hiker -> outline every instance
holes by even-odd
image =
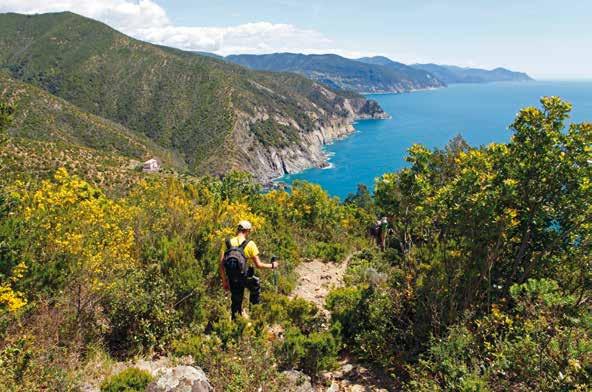
[[[384,217],[380,220],[379,239],[379,244],[381,251],[384,251],[386,247],[386,241],[388,230],[388,221],[386,217]]]
[[[231,310],[233,321],[237,314],[242,314],[242,305],[245,287],[250,291],[250,304],[258,304],[260,301],[260,279],[254,275],[254,268],[248,264],[249,260],[256,268],[263,269],[276,269],[278,266],[278,262],[274,260],[269,264],[262,263],[259,257],[259,251],[255,242],[248,239],[252,229],[252,225],[249,221],[243,220],[238,225],[236,236],[226,239],[225,244],[220,259],[220,272],[224,289],[231,291]]]
[[[381,245],[379,239],[381,222],[382,221],[378,220],[370,226],[368,231],[373,240],[375,241],[377,246]]]

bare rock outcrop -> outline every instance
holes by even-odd
[[[211,392],[214,390],[209,382],[207,377],[201,368],[190,366],[182,365],[172,368],[166,369],[158,378],[158,379],[149,384],[146,390],[148,392]]]

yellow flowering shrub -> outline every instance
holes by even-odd
[[[102,192],[76,176],[70,176],[65,169],[58,169],[52,181],[44,181],[35,192],[23,192],[20,196],[23,215],[31,237],[30,251],[35,261],[41,264],[67,260],[69,271],[78,272],[83,279],[90,284],[91,291],[99,289],[109,282],[113,276],[133,267],[135,263],[134,231],[130,224],[132,212],[119,203],[106,197]]]
[[[0,284],[0,315],[7,312],[14,312],[26,305],[26,300],[24,297],[23,293],[13,289],[12,285],[22,278],[27,268],[25,263],[21,262],[12,269],[11,277],[4,282]]]

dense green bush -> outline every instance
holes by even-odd
[[[179,326],[179,315],[174,308],[175,299],[174,293],[163,278],[153,271],[135,271],[116,283],[109,291],[103,302],[106,316],[109,321],[110,328],[105,337],[113,353],[126,355],[130,353],[138,353],[152,348],[163,349],[172,339],[175,335]]]
[[[175,340],[172,344],[173,352],[176,356],[186,356],[191,355],[194,361],[198,364],[204,364],[210,358],[223,349],[222,341],[217,334],[210,334],[200,333]]]
[[[406,309],[404,296],[393,290],[384,290],[370,286],[365,288],[345,288],[336,290],[330,294],[327,300],[328,309],[332,312],[332,321],[341,326],[341,333],[348,349],[363,359],[371,361],[386,368],[391,368],[395,366],[403,359],[407,359],[411,352],[419,349],[411,325],[411,316]]]
[[[127,368],[121,372],[108,378],[101,385],[101,392],[144,392],[149,383],[154,379],[149,372],[134,368]]]
[[[253,322],[261,322],[262,325],[267,325],[278,324],[297,327],[301,331],[306,334],[320,330],[324,321],[324,317],[318,308],[312,303],[300,298],[295,298],[291,299],[284,295],[267,292],[262,294],[262,305],[255,309],[252,315]]]
[[[592,381],[592,315],[589,308],[579,303],[578,299],[561,289],[556,282],[549,280],[530,280],[523,284],[514,285],[510,288],[513,305],[505,310],[494,304],[489,315],[451,328],[445,338],[433,340],[427,352],[416,367],[409,367],[411,378],[407,383],[408,391],[425,390],[518,390],[557,391],[568,390],[585,391]]]
[[[315,332],[305,336],[299,329],[292,327],[286,331],[285,338],[276,345],[275,353],[281,367],[289,369],[294,368],[301,369],[314,378],[319,375],[320,371],[332,369],[336,363],[338,353],[340,349],[340,342],[338,328],[331,331]]]
[[[346,244],[340,243],[314,242],[306,247],[304,251],[304,256],[308,258],[317,258],[328,261],[337,262],[342,261],[346,257],[349,250]]]

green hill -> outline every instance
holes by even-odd
[[[359,96],[343,96],[297,75],[254,72],[213,58],[150,44],[130,38],[99,22],[67,12],[37,15],[0,14],[0,68],[9,72],[13,78],[34,85],[70,102],[83,110],[116,122],[155,141],[160,146],[177,152],[193,172],[219,173],[238,167],[254,172],[259,178],[270,178],[282,174],[290,167],[304,167],[319,163],[320,154],[312,155],[307,151],[320,150],[318,138],[306,136],[312,133],[324,133],[328,129],[345,129],[354,118],[366,110],[375,107]]]
[[[348,59],[334,54],[310,55],[287,53],[276,53],[261,55],[237,55],[227,56],[226,59],[234,63],[260,70],[280,72],[296,72],[336,89],[346,89],[361,92],[404,92],[423,88],[444,87],[443,83],[426,71],[418,70],[400,63],[398,67],[386,66],[384,64]]]
[[[19,108],[9,133],[14,137],[47,142],[51,142],[89,148],[137,160],[146,160],[155,156],[168,166],[183,168],[183,161],[170,151],[161,147],[146,137],[135,133],[118,124],[83,111],[68,102],[31,85],[17,81],[11,78],[4,72],[0,72],[0,101],[10,102]]]
[[[476,68],[467,68],[447,65],[429,64],[413,64],[414,68],[431,73],[441,80],[448,84],[459,83],[482,83],[502,81],[528,81],[533,79],[525,73],[512,71],[507,69],[498,67],[492,70],[488,70]]]

